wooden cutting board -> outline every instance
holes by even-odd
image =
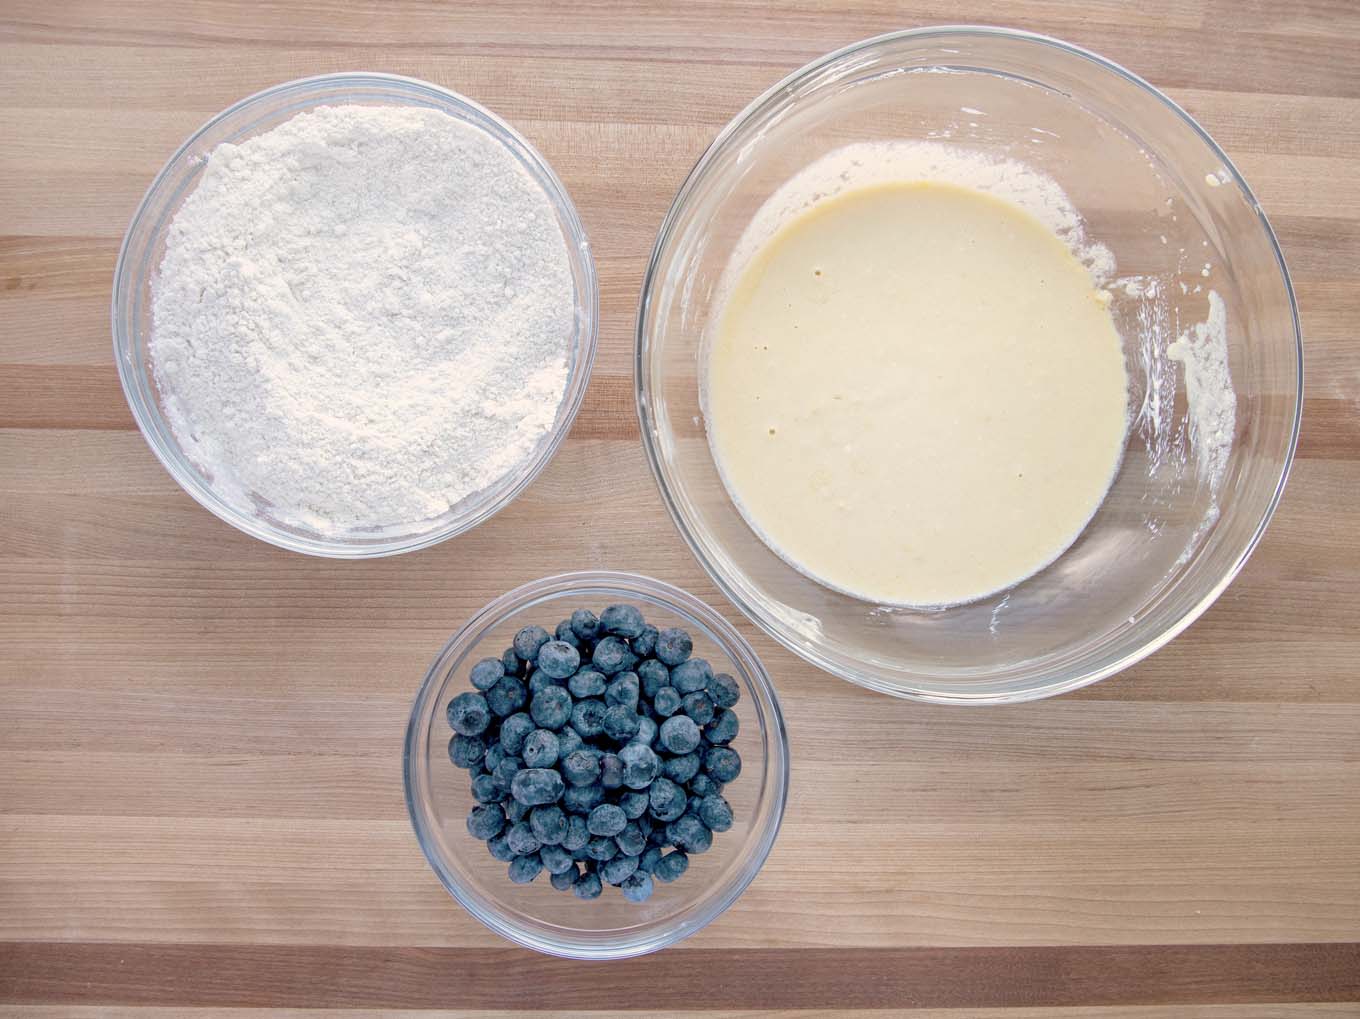
[[[0,1017],[301,1015],[405,1009],[507,1018],[536,1010],[699,1017],[882,1010],[883,1016],[1244,1018],[1360,1015],[1360,135],[1360,7],[1347,0],[1301,4],[1263,0],[1030,0],[612,6],[311,0],[301,3],[0,0]],[[724,122],[758,92],[815,55],[884,30],[945,21],[1003,23],[1058,35],[1106,54],[1168,90],[1221,142],[1262,198],[1294,271],[1306,337],[1309,379],[1302,445],[1282,508],[1247,569],[1207,615],[1165,650],[1123,675],[1067,698],[1006,709],[934,709],[874,696],[807,667],[737,618],[678,540],[644,464],[633,409],[630,360],[635,302],[655,229],[684,173]],[[245,94],[288,78],[352,68],[411,74],[463,91],[509,118],[545,153],[573,193],[597,252],[603,299],[600,355],[584,410],[558,458],[516,504],[471,534],[411,556],[361,564],[286,555],[243,536],[198,507],[161,470],[132,424],[110,360],[109,285],[119,237],[161,161],[201,120]],[[398,754],[410,698],[435,649],[473,610],[507,588],[543,574],[584,567],[632,568],[694,590],[738,622],[778,678],[795,760],[786,826],[766,868],[733,910],[680,948],[626,964],[588,965],[546,959],[497,941],[447,897],[419,854],[404,813]]]

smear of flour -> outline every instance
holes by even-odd
[[[1236,399],[1229,368],[1227,333],[1227,315],[1224,301],[1215,290],[1207,293],[1209,308],[1207,319],[1192,326],[1167,347],[1167,357],[1182,366],[1188,407],[1191,442],[1200,476],[1209,486],[1211,496],[1216,496],[1225,473],[1234,438],[1236,418]]]

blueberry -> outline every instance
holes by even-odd
[[[556,764],[559,754],[559,741],[555,733],[546,729],[537,729],[525,739],[522,756],[528,768],[549,768]]]
[[[531,717],[526,712],[516,712],[503,721],[500,730],[500,738],[501,746],[508,755],[521,755],[527,737],[538,728]]]
[[[699,746],[701,735],[699,727],[694,720],[686,715],[676,715],[665,720],[660,726],[658,739],[661,747],[671,753],[679,755],[691,752]]]
[[[656,878],[664,882],[672,882],[684,874],[688,866],[688,858],[685,852],[676,850],[662,856],[654,868],[653,872]]]
[[[614,754],[604,754],[601,759],[601,785],[606,789],[616,789],[624,783],[624,766],[620,757]]]
[[[549,687],[535,694],[531,703],[530,712],[534,721],[541,727],[554,730],[559,729],[571,718],[572,708],[572,699],[567,690],[561,687]]]
[[[699,854],[708,850],[712,842],[712,834],[700,818],[692,813],[686,813],[668,825],[667,836],[671,842],[684,850],[689,854]]]
[[[709,681],[714,677],[708,662],[701,658],[692,658],[675,666],[671,671],[671,683],[682,694],[690,693],[705,689]]]
[[[517,757],[505,756],[498,764],[492,774],[497,785],[503,792],[510,793],[512,786],[513,780],[522,768],[522,763]]]
[[[483,762],[483,768],[489,773],[494,772],[496,768],[507,754],[498,740],[487,745]]]
[[[525,768],[517,773],[512,781],[511,792],[515,799],[529,806],[553,803],[562,797],[565,787],[560,773],[555,770],[544,768]]]
[[[670,686],[662,686],[653,697],[653,708],[660,717],[668,717],[674,715],[682,707],[682,698],[678,690]]]
[[[605,800],[605,789],[598,783],[587,785],[570,787],[565,790],[562,801],[564,809],[574,814],[587,814]]]
[[[482,774],[472,780],[471,787],[473,798],[481,803],[501,802],[505,794],[498,788],[492,775]]]
[[[689,780],[689,791],[696,796],[716,796],[723,790],[723,784],[700,772]]]
[[[562,848],[574,852],[578,849],[582,849],[589,843],[590,837],[587,825],[584,817],[574,815],[567,818],[567,831],[561,842]]]
[[[678,784],[688,783],[698,773],[701,763],[700,755],[696,752],[685,754],[668,758],[664,763],[663,770],[665,777]]]
[[[569,866],[557,873],[550,872],[550,883],[553,888],[560,891],[565,891],[571,889],[579,877],[579,872],[574,861],[570,858],[570,854],[566,854]]]
[[[504,651],[500,660],[505,674],[512,676],[519,676],[523,673],[524,664],[518,657],[515,652],[513,646]]]
[[[636,669],[640,681],[642,693],[649,699],[654,697],[660,688],[669,684],[669,671],[665,665],[655,659],[647,659],[639,664]]]
[[[645,814],[649,806],[649,796],[647,792],[637,791],[631,791],[619,797],[618,804],[630,821],[635,820]]]
[[[654,887],[652,875],[635,870],[635,872],[628,876],[619,886],[624,897],[632,902],[639,903],[646,901],[652,894]]]
[[[663,848],[668,845],[664,827],[658,827],[649,833],[648,844]]]
[[[740,688],[737,682],[731,675],[725,673],[715,674],[706,687],[709,696],[717,707],[724,708],[731,708],[740,700]]]
[[[644,836],[649,836],[652,832],[654,826],[653,821],[649,815],[645,813],[633,821]]]
[[[486,704],[497,716],[504,717],[519,711],[524,705],[527,697],[525,687],[519,680],[508,675],[501,678],[485,695]]]
[[[723,708],[717,711],[713,719],[705,728],[705,736],[710,743],[718,745],[724,745],[731,742],[737,735],[739,731],[739,722],[737,714],[728,708]]]
[[[528,678],[526,683],[530,700],[539,692],[547,688],[561,685],[561,681],[554,679],[541,669],[535,668]]]
[[[700,818],[709,829],[714,832],[724,832],[730,829],[733,823],[733,814],[730,806],[726,800],[719,795],[710,795],[701,800],[699,812]]]
[[[661,771],[661,761],[655,752],[643,743],[629,743],[620,750],[618,755],[623,767],[622,783],[634,790],[643,789],[649,786]],[[662,730],[664,735],[664,724]]]
[[[619,637],[609,636],[600,641],[594,649],[591,661],[595,668],[607,676],[613,675],[631,668],[637,660],[628,647]]]
[[[673,667],[687,660],[692,653],[693,645],[691,638],[685,630],[677,628],[667,628],[659,631],[655,648],[655,655],[663,664]]]
[[[535,837],[529,824],[523,820],[512,824],[506,833],[509,846],[516,854],[521,855],[537,852],[541,846],[539,840]]]
[[[590,859],[600,862],[604,862],[614,858],[618,853],[618,845],[612,837],[597,836],[591,838],[586,847],[586,852]]]
[[[470,671],[470,681],[477,690],[484,691],[489,689],[506,673],[501,660],[487,657],[477,662]]]
[[[634,605],[616,604],[606,608],[599,618],[600,627],[606,634],[626,638],[635,638],[643,632],[645,624],[642,614]]]
[[[591,784],[597,781],[601,772],[599,755],[595,750],[583,748],[572,752],[563,759],[561,770],[567,782],[574,786],[582,786]]]
[[[729,748],[722,746],[710,748],[705,756],[704,769],[714,780],[726,784],[736,779],[741,771],[741,759],[737,752]]]
[[[528,815],[531,808],[510,796],[507,800],[504,805],[507,817],[512,823],[517,823],[521,821],[527,821]]]
[[[661,858],[662,854],[662,850],[659,846],[653,845],[648,845],[639,857],[639,872],[644,872],[649,874],[653,873],[657,863]]]
[[[571,623],[570,619],[565,619],[558,623],[554,631],[554,639],[568,644],[575,648],[579,648],[581,640],[574,632],[571,627]]]
[[[626,825],[627,819],[622,809],[614,804],[605,803],[594,808],[590,813],[587,819],[588,828],[592,835],[612,838],[620,833]]]
[[[600,876],[607,883],[613,885],[619,885],[636,871],[638,866],[637,857],[619,854],[603,864],[599,869]]]
[[[617,675],[607,689],[605,695],[605,702],[610,705],[620,705],[636,711],[639,700],[640,684],[638,675],[630,670]]]
[[[578,698],[598,697],[605,693],[607,684],[603,674],[591,668],[582,668],[568,680],[567,687],[572,696]]]
[[[654,654],[659,630],[648,623],[637,636],[630,640],[630,647],[635,654],[645,658]]]
[[[588,900],[598,898],[602,892],[602,883],[598,875],[594,873],[589,873],[581,876],[572,887],[573,892],[579,899]]]
[[[544,644],[539,651],[537,662],[538,668],[554,679],[564,680],[575,673],[580,664],[580,654],[575,647],[563,641],[551,640]]]
[[[470,769],[479,765],[485,758],[485,744],[481,737],[464,735],[459,732],[452,736],[448,745],[448,752],[450,759],[455,766],[465,769]]]
[[[555,805],[539,806],[532,809],[529,816],[530,827],[535,837],[545,846],[557,846],[564,840],[568,826],[567,817],[561,808]]]
[[[630,822],[615,838],[621,852],[628,856],[636,857],[643,852],[647,844],[647,838],[635,823]]]
[[[587,739],[600,735],[603,731],[603,725],[607,708],[603,701],[592,699],[588,699],[577,702],[571,709],[571,726],[582,737]]]
[[[584,845],[579,849],[571,850],[573,861],[591,863],[591,858],[586,847]]]
[[[559,846],[559,845],[546,845],[538,852],[544,866],[552,876],[574,868],[574,863],[569,852]]]
[[[488,849],[493,858],[501,862],[508,862],[518,855],[509,845],[506,834],[502,833],[492,838],[487,841]]]
[[[501,807],[497,804],[479,804],[471,809],[466,822],[469,833],[479,840],[486,841],[499,834],[505,826],[505,816]]]
[[[622,742],[631,739],[638,730],[638,716],[635,709],[619,704],[614,704],[607,709],[604,720],[604,731],[611,739]]]
[[[687,802],[684,792],[676,783],[666,778],[657,778],[649,788],[650,814],[659,821],[668,822],[676,820],[685,812]]]
[[[655,742],[659,730],[656,722],[649,717],[639,716],[637,730],[631,741],[650,746]]]
[[[512,646],[517,657],[526,662],[531,662],[535,660],[541,647],[551,639],[546,630],[536,624],[522,628],[518,631],[513,639]]]
[[[469,736],[478,736],[487,730],[491,718],[487,698],[479,693],[469,691],[460,694],[452,699],[447,708],[447,716],[450,726],[458,733]]]
[[[511,881],[518,884],[526,884],[531,882],[542,872],[543,864],[538,853],[536,852],[530,855],[520,855],[510,862],[508,872]]]
[[[704,798],[691,794],[687,798],[687,811],[697,816],[699,815],[700,808]]]
[[[599,621],[593,612],[585,609],[578,609],[572,612],[570,619],[571,628],[578,638],[585,640],[594,639],[598,633]]]
[[[700,726],[708,724],[714,718],[714,708],[713,703],[705,691],[697,691],[686,695],[682,699],[682,712]]]
[[[563,759],[568,755],[584,746],[584,742],[579,734],[569,726],[565,726],[558,732],[559,748],[559,759]]]

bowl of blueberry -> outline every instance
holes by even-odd
[[[549,954],[586,959],[622,958],[659,950],[701,929],[727,909],[753,880],[774,844],[786,799],[789,763],[785,727],[772,683],[748,642],[700,599],[669,585],[631,573],[582,571],[533,581],[491,602],[455,634],[435,659],[416,697],[406,735],[404,766],[408,810],[421,848],[446,890],[477,919],[511,941]]]

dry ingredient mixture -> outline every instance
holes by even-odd
[[[525,461],[551,427],[566,388],[575,296],[567,246],[549,198],[510,152],[488,134],[435,109],[339,105],[306,112],[242,143],[218,145],[169,229],[163,262],[153,286],[151,355],[169,422],[189,456],[211,475],[215,490],[239,508],[326,535],[406,525],[440,516],[455,503],[497,482]]]

